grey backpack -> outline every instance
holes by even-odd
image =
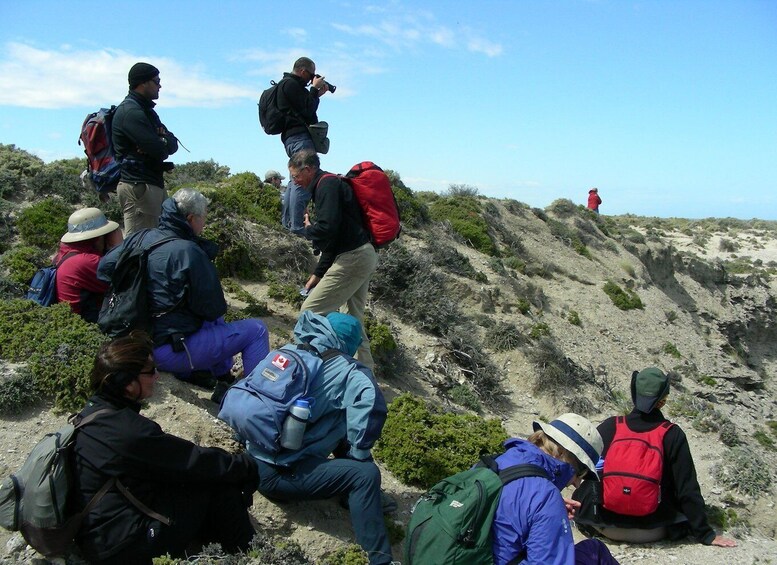
[[[55,432],[47,434],[33,449],[20,469],[0,483],[0,526],[13,531],[20,531],[27,543],[40,553],[48,557],[63,555],[67,552],[84,518],[103,497],[114,486],[142,512],[155,517],[163,523],[169,524],[169,520],[148,509],[126,490],[115,477],[108,480],[81,512],[70,512],[68,506],[72,483],[71,455],[77,431],[99,416],[115,410],[105,407],[81,419],[73,417],[70,422]]]

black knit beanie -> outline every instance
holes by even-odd
[[[142,62],[138,62],[132,66],[128,74],[129,88],[133,89],[139,85],[154,78],[159,74],[159,70],[157,68],[150,64]]]

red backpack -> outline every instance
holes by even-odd
[[[87,169],[82,179],[100,193],[115,191],[121,176],[121,168],[115,156],[112,140],[112,119],[116,109],[116,105],[109,108],[102,108],[98,111],[88,114],[83,123],[79,140],[79,144],[84,146],[84,151],[87,157]]]
[[[364,161],[353,166],[345,176],[335,175],[350,185],[362,210],[365,227],[370,235],[371,243],[379,248],[387,245],[398,237],[401,231],[400,217],[397,203],[392,190],[390,180],[380,167],[369,161]]]
[[[616,432],[605,456],[602,479],[604,509],[615,513],[632,516],[644,516],[655,512],[661,500],[661,485],[664,457],[663,440],[666,433],[673,424],[669,421],[648,432],[635,432],[629,429],[622,415],[616,418]]]

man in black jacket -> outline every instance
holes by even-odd
[[[289,161],[289,170],[292,179],[312,195],[315,205],[315,222],[311,223],[308,214],[304,214],[304,228],[302,233],[321,253],[318,264],[304,287],[310,292],[301,307],[301,311],[308,310],[324,315],[346,305],[346,313],[358,319],[362,327],[362,342],[355,357],[370,369],[374,368],[369,342],[364,329],[364,315],[370,280],[377,266],[378,256],[363,222],[362,212],[349,184],[334,175],[321,170],[319,157],[313,149],[305,149],[294,154]]]
[[[573,498],[582,504],[575,517],[576,523],[592,527],[610,539],[635,543],[653,542],[666,537],[676,539],[682,537],[689,531],[699,543],[724,547],[736,546],[736,541],[717,535],[708,522],[704,503],[687,439],[682,429],[676,424],[671,424],[663,438],[663,473],[661,481],[661,500],[655,512],[642,516],[629,516],[616,513],[603,508],[598,500],[597,488],[599,481],[587,480],[573,493]],[[652,431],[668,421],[660,411],[667,399],[670,387],[669,377],[657,368],[651,367],[632,374],[631,393],[635,408],[624,419],[629,431],[641,433]],[[616,433],[616,417],[610,417],[597,426],[604,443],[602,458],[606,464],[608,452]]]
[[[148,63],[138,62],[130,70],[128,76],[130,92],[117,108],[112,121],[112,131],[114,150],[121,167],[121,180],[116,190],[123,213],[125,236],[141,229],[157,227],[162,203],[167,196],[164,186],[163,171],[172,169],[172,163],[163,162],[178,149],[177,138],[166,128],[153,108],[161,87],[158,69]]]
[[[290,158],[299,151],[305,149],[314,149],[314,143],[306,126],[318,122],[317,111],[320,98],[329,90],[323,77],[315,77],[316,67],[314,62],[306,57],[301,57],[295,62],[291,73],[285,73],[278,86],[278,110],[287,115],[286,124],[281,136],[288,157]],[[287,188],[286,201],[288,214],[284,214],[284,227],[296,234],[301,234],[304,227],[303,222],[305,210],[311,195],[291,178]],[[305,88],[310,83],[310,89]]]

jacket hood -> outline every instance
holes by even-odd
[[[533,464],[545,469],[552,483],[560,490],[564,489],[575,474],[573,466],[568,463],[557,459],[547,454],[533,444],[525,440],[517,438],[510,438],[504,444],[506,450],[504,455],[499,457],[498,462],[500,469],[519,464]]]
[[[159,228],[168,231],[172,231],[178,236],[182,238],[191,240],[195,239],[195,235],[191,227],[184,216],[180,213],[177,207],[177,203],[171,198],[167,198],[163,203],[159,223]]]
[[[339,339],[327,318],[323,316],[316,314],[309,310],[302,312],[294,329],[294,333],[295,343],[300,344],[306,343],[315,348],[319,353],[323,353],[328,349],[336,349],[346,353],[346,345]]]

